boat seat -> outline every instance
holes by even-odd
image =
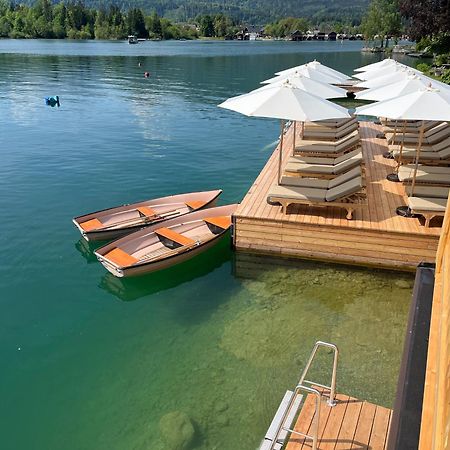
[[[147,206],[139,206],[136,208],[143,216],[148,217],[149,217],[157,215],[157,213],[151,208]]]
[[[207,202],[198,200],[195,200],[191,201],[185,202],[186,206],[193,210],[199,209],[206,205]]]
[[[120,267],[125,267],[130,266],[139,261],[135,258],[119,248],[117,247],[105,254],[104,257],[116,265]]]
[[[85,231],[89,231],[97,229],[102,227],[103,225],[101,221],[96,218],[86,221],[79,224],[81,228]]]
[[[205,218],[204,221],[209,224],[213,225],[225,230],[230,227],[231,223],[231,216],[219,216],[215,217]]]
[[[155,229],[155,233],[159,236],[162,236],[183,246],[192,245],[196,243],[196,241],[192,239],[182,235],[173,230],[168,228],[163,227],[156,230]]]

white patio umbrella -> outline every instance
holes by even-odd
[[[311,92],[320,97],[327,99],[343,97],[347,97],[347,90],[331,84],[313,79],[296,72],[293,74],[286,77],[274,77],[278,79],[258,89],[265,89],[272,86],[282,84],[287,82],[296,88]]]
[[[286,75],[297,70],[301,68],[306,67],[337,78],[342,81],[348,80],[350,77],[347,75],[320,63],[319,61],[315,60],[306,64],[305,64],[280,71],[275,73],[277,75]]]
[[[418,91],[418,90],[426,88],[430,83],[430,79],[424,78],[415,74],[411,74],[396,82],[358,92],[355,96],[358,99],[362,100],[381,101],[388,100],[399,96]]]
[[[281,128],[279,158],[278,175],[278,182],[280,182],[282,160],[283,140],[285,120],[298,121],[314,121],[331,119],[346,118],[350,117],[348,110],[327,100],[303,90],[294,87],[288,82],[287,82],[262,89],[261,88],[246,94],[231,98],[217,106],[238,112],[248,116],[276,118],[281,120]]]
[[[269,84],[267,84],[257,90],[266,89],[276,85],[279,85],[287,82],[296,88],[311,92],[324,99],[330,99],[334,98],[347,97],[347,92],[346,90],[333,85],[312,79],[298,73],[285,78],[283,77],[279,80]],[[293,121],[293,152],[295,151],[296,139],[297,122]]]
[[[394,65],[389,65],[388,67],[375,70],[367,72],[360,74],[354,75],[354,77],[364,81],[368,81],[384,76],[398,72],[408,70],[417,74],[423,74],[416,69],[410,67],[403,64],[398,63]]]
[[[384,67],[376,68],[368,71],[355,74],[353,77],[363,81],[367,80],[371,80],[374,78],[381,77],[390,73],[396,72],[400,70],[407,69],[411,69],[411,67],[405,65],[397,62]]]
[[[429,86],[430,86],[430,79],[427,77],[420,77],[414,73],[399,81],[387,85],[358,92],[355,97],[360,100],[382,101],[387,100],[410,93],[416,92]],[[388,174],[388,179],[392,181],[398,181],[398,173]],[[403,139],[400,146],[400,162],[404,144]],[[406,127],[406,120],[403,120],[403,136],[405,135]],[[394,129],[393,142],[397,134],[397,123]]]
[[[285,80],[285,79],[301,75],[308,78],[324,83],[333,84],[340,84],[343,80],[333,75],[327,74],[323,72],[314,69],[310,67],[304,66],[305,67],[300,67],[295,70],[289,72],[284,74],[278,75],[269,79],[262,81],[261,84],[268,84]]]
[[[354,72],[366,72],[371,70],[389,66],[389,65],[394,64],[398,61],[396,61],[390,58],[387,58],[375,63],[374,63],[354,69]]]
[[[378,117],[387,117],[394,120],[422,120],[423,122],[420,132],[415,161],[415,167],[409,196],[413,196],[424,131],[424,121],[428,120],[443,121],[450,121],[450,92],[437,89],[430,87],[418,90],[418,91],[373,104],[356,108],[356,114],[372,115]],[[401,208],[400,211],[405,211]]]
[[[357,83],[355,86],[359,87],[370,88],[374,88],[387,85],[404,79],[411,75],[415,74],[414,72],[406,69],[405,69],[391,73],[369,80]]]

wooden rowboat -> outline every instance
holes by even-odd
[[[232,222],[231,217],[238,205],[234,204],[194,212],[184,216],[169,220],[163,224],[157,224],[131,234],[98,249],[94,252],[98,259],[109,272],[118,277],[125,277],[152,272],[166,268],[184,261],[193,257],[211,247],[225,234],[230,227]]]
[[[90,241],[115,239],[151,225],[195,211],[212,206],[217,198],[222,192],[222,190],[209,191],[181,194],[130,204],[120,206],[98,211],[73,218],[73,222],[86,240]]]

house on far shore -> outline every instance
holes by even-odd
[[[235,39],[238,40],[255,40],[259,38],[261,36],[260,31],[260,27],[250,25],[243,28],[235,34]]]
[[[298,30],[296,30],[290,34],[289,39],[291,41],[301,41],[306,40],[306,36],[300,31]]]
[[[330,41],[336,41],[337,35],[337,33],[333,31],[328,33],[327,38]]]

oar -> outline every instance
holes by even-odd
[[[104,228],[100,228],[97,230],[106,230],[122,225],[129,223],[136,222],[136,224],[140,224],[138,223],[147,221],[144,219],[148,219],[155,218],[152,220],[160,219],[158,218],[164,219],[168,217],[169,217],[180,214],[180,211],[174,210],[170,211],[166,213],[157,215],[158,214],[156,214],[152,216],[146,216],[135,218],[128,219],[123,221],[117,222],[108,226],[102,227]]]

